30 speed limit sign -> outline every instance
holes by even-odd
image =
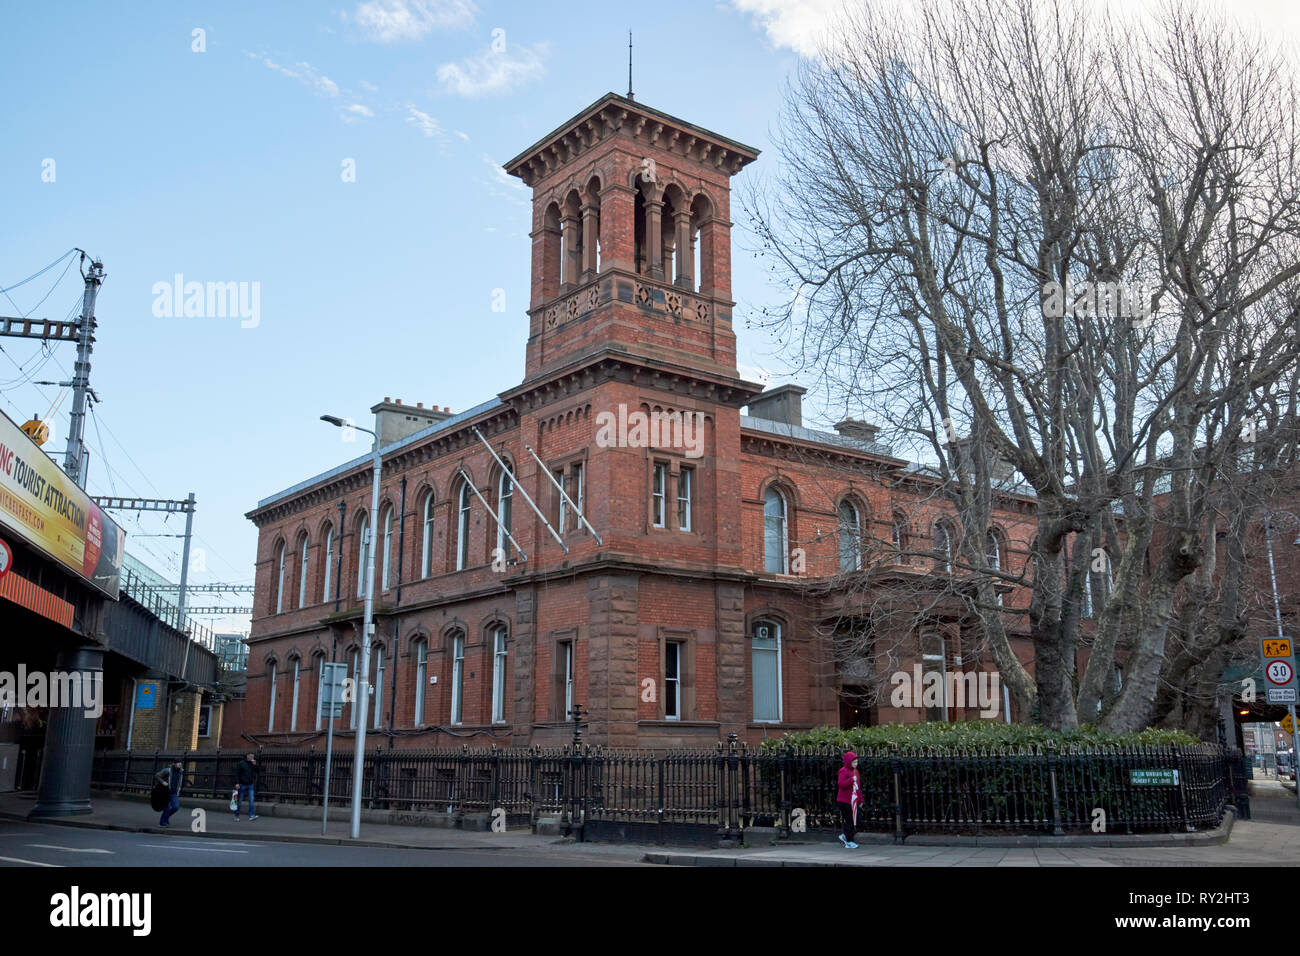
[[[1293,642],[1287,637],[1261,638],[1261,654],[1264,674],[1267,681],[1266,692],[1266,702],[1273,704],[1296,704],[1300,683],[1297,679]]]

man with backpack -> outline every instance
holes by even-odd
[[[168,799],[162,811],[159,826],[164,827],[169,827],[169,820],[179,808],[179,798],[184,776],[183,763],[178,756],[171,766],[161,769],[154,777],[155,785],[167,787]]]

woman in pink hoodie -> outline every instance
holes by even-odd
[[[837,800],[843,825],[843,831],[839,838],[847,848],[855,848],[859,846],[854,842],[857,810],[862,801],[857,756],[854,752],[846,752],[843,756],[843,765],[838,772]]]

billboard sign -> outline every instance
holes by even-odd
[[[45,554],[112,599],[118,599],[126,533],[79,488],[9,417],[0,411],[0,526]]]

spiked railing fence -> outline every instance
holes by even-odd
[[[836,779],[843,753],[832,749],[749,749],[732,737],[712,750],[624,751],[597,747],[509,749],[380,750],[367,754],[363,777],[363,804],[366,808],[416,812],[488,813],[500,806],[515,825],[556,814],[597,834],[674,841],[678,831],[736,839],[752,827],[772,828],[786,834],[837,830]],[[899,840],[914,833],[1080,834],[1190,831],[1217,826],[1240,789],[1232,775],[1239,763],[1217,745],[1190,747],[1099,747],[900,751],[897,747],[858,754],[863,799],[857,829],[891,833]],[[108,751],[96,754],[92,781],[100,789],[147,792],[154,773],[179,755],[187,769],[186,794],[225,797],[233,787],[238,752],[153,753]],[[259,754],[258,801],[320,804],[324,785],[324,754],[313,751],[267,751]],[[336,753],[332,761],[330,802],[337,806],[351,799],[352,754]]]

